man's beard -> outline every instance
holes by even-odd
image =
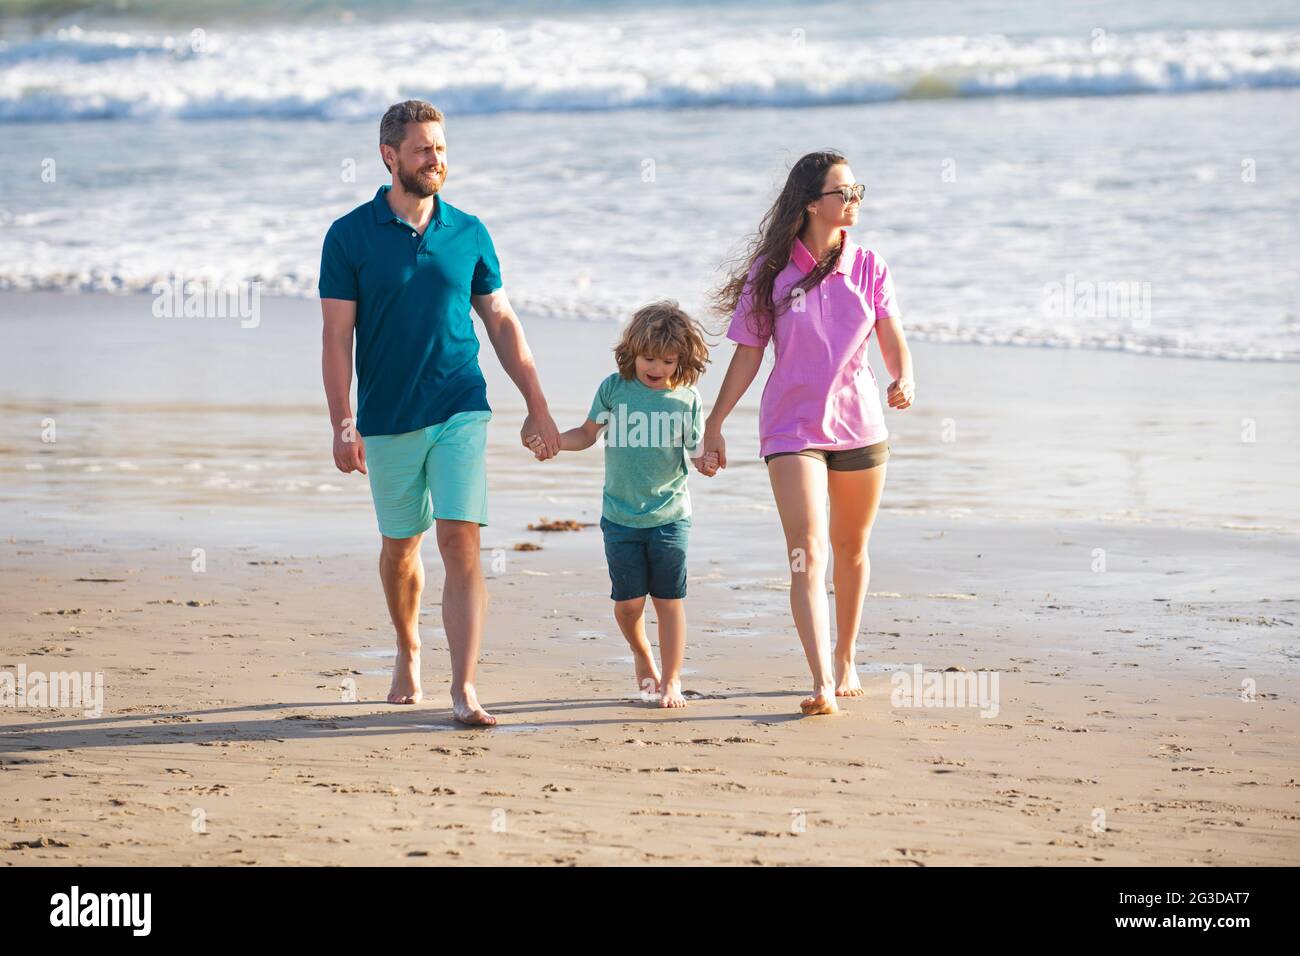
[[[432,171],[423,175],[418,171],[409,171],[399,163],[398,177],[403,189],[408,193],[418,198],[426,198],[437,193],[440,188],[444,177]]]

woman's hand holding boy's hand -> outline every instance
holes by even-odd
[[[699,448],[699,457],[692,459],[697,469],[707,477],[712,477],[722,468],[726,468],[726,458],[725,443],[720,430],[711,430],[706,427]]]
[[[719,459],[716,452],[709,452],[697,458],[693,458],[692,462],[698,471],[702,474],[708,477],[713,477],[717,472],[719,468]]]

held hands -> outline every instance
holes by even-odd
[[[706,429],[699,447],[699,456],[691,459],[697,470],[707,477],[714,477],[719,470],[726,467],[726,458],[725,441],[720,432],[712,432]]]
[[[547,455],[545,445],[540,435],[536,434],[528,435],[523,438],[524,443],[535,456],[538,461],[543,461],[554,455]]]
[[[715,476],[720,466],[717,452],[709,452],[699,457],[691,459],[692,463],[700,473],[708,477]]]
[[[914,384],[912,379],[903,377],[896,380],[888,387],[887,394],[888,405],[892,408],[905,409],[911,406],[914,396]]]
[[[522,444],[535,454],[537,460],[542,461],[554,457],[560,450],[560,435],[553,419],[547,411],[536,413],[529,413],[524,422],[520,432]]]

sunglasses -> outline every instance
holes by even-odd
[[[860,184],[853,184],[819,194],[822,197],[834,194],[840,195],[845,205],[855,201],[859,202],[864,198],[866,186]]]

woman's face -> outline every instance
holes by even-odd
[[[819,192],[824,195],[807,206],[809,215],[814,221],[830,226],[847,228],[856,225],[861,202],[854,196],[846,204],[840,191],[841,187],[852,187],[857,183],[848,164],[837,164],[828,169]]]

